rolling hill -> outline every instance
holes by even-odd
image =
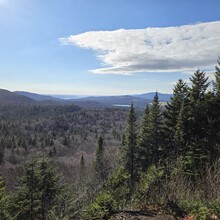
[[[16,94],[17,93],[11,92],[9,91],[4,89],[0,89],[0,104],[30,104],[35,102],[34,100],[28,97]]]

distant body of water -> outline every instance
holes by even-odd
[[[114,107],[130,107],[132,105],[119,104],[113,104]]]

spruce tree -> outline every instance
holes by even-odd
[[[187,108],[188,96],[187,98],[188,91],[188,87],[184,81],[180,79],[179,79],[175,86],[174,85],[173,93],[173,97],[171,98],[171,102],[166,104],[166,110],[164,114],[164,127],[163,131],[164,133],[164,143],[166,147],[166,150],[167,156],[174,158],[178,156],[178,152],[182,151],[180,150],[182,149],[178,149],[184,146],[180,146],[180,138],[183,145],[184,141],[183,137],[186,136],[186,126]],[[182,137],[179,136],[181,135]]]
[[[153,102],[150,108],[146,108],[139,135],[138,137],[137,154],[137,164],[140,171],[146,171],[149,166],[153,164],[157,164],[161,158],[163,153],[163,148],[162,127],[162,113],[160,107],[159,100],[157,92],[156,93],[154,97]]]
[[[25,166],[24,171],[24,175],[21,179],[20,185],[17,192],[15,196],[15,205],[16,219],[28,219],[33,220],[39,218],[40,202],[40,185],[39,187],[40,181],[40,176],[38,171],[37,170],[37,163],[35,159],[30,160]]]
[[[49,210],[55,205],[59,195],[61,192],[61,187],[59,183],[59,177],[56,171],[49,160],[43,156],[39,161],[38,170],[40,178],[40,182],[39,186],[40,190],[40,208],[41,218],[42,220],[46,219],[46,216]]]
[[[84,157],[82,154],[80,161],[80,166],[83,170],[85,168],[85,164]]]
[[[162,116],[162,112],[160,107],[159,100],[157,92],[156,93],[154,97],[152,105],[150,109],[149,116],[149,131],[147,143],[147,153],[148,163],[146,164],[147,166],[151,164],[157,163],[161,159],[163,152],[163,147],[162,128],[162,120],[163,120]]]
[[[80,161],[80,171],[78,172],[80,172],[79,176],[80,178],[80,182],[83,183],[85,179],[85,175],[86,173],[85,172],[86,170],[84,157],[82,154]]]
[[[103,141],[103,137],[101,136],[99,136],[97,145],[95,155],[94,165],[95,171],[99,179],[104,180],[106,176],[106,173],[104,159],[104,154]]]
[[[200,139],[204,137],[205,128],[207,124],[206,106],[206,91],[209,85],[208,78],[203,71],[201,73],[198,69],[190,79],[192,85],[189,91],[189,121],[191,125],[190,128],[191,138],[195,140],[196,139]]]
[[[194,74],[190,79],[192,84],[189,90],[189,100],[187,112],[187,125],[188,123],[187,130],[188,130],[187,134],[187,138],[186,140],[188,144],[186,149],[184,158],[182,159],[186,161],[187,168],[189,173],[198,173],[198,171],[202,169],[208,160],[208,152],[209,150],[206,142],[207,136],[208,115],[207,114],[207,94],[206,92],[209,85],[208,78],[205,74],[205,72],[197,70]]]
[[[215,91],[218,97],[219,96],[220,98],[220,56],[217,61],[217,64],[215,68],[216,68],[215,77]]]
[[[127,125],[125,131],[124,137],[123,139],[123,143],[121,147],[121,155],[123,168],[127,171],[130,176],[130,188],[131,192],[132,192],[134,188],[134,184],[136,179],[137,173],[137,168],[135,163],[136,159],[137,137],[136,117],[134,107],[132,102],[128,115],[127,120]]]
[[[144,112],[144,116],[142,121],[139,134],[137,140],[137,156],[136,160],[138,171],[139,173],[146,170],[146,168],[148,161],[147,157],[148,153],[147,151],[148,147],[149,131],[149,115],[150,109],[148,105],[147,106]]]
[[[19,220],[28,219],[32,220],[37,219],[45,220],[48,213],[55,205],[61,192],[61,187],[59,183],[59,179],[57,174],[55,170],[50,161],[47,158],[43,157],[39,159],[33,159],[26,163],[24,170],[24,174],[20,181],[20,185],[15,195],[14,202],[13,213],[16,213],[16,219]]]

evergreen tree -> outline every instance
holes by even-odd
[[[61,188],[59,182],[59,177],[56,171],[49,160],[43,156],[40,160],[39,163],[38,167],[40,179],[40,208],[41,218],[42,220],[46,219],[47,212],[55,205],[59,195],[61,191]]]
[[[184,102],[183,103],[182,101],[181,106],[177,119],[177,121],[175,127],[175,131],[174,135],[175,143],[178,143],[176,144],[181,145],[184,141],[184,134],[185,136],[184,129],[184,123],[185,119],[184,110],[185,109]]]
[[[147,151],[148,147],[149,131],[149,115],[150,109],[148,105],[147,106],[144,112],[144,116],[141,125],[140,130],[137,141],[137,160],[136,158],[137,163],[137,167],[139,172],[147,170],[146,169],[147,164],[149,160],[150,159],[147,159],[148,152]]]
[[[15,195],[14,201],[13,213],[16,213],[16,219],[19,220],[28,219],[32,220],[37,219],[45,220],[48,212],[54,207],[59,196],[61,191],[61,187],[59,183],[59,179],[57,174],[55,170],[48,159],[43,157],[39,159],[32,159],[25,165],[23,178],[22,176],[21,180],[20,185]]]
[[[215,91],[218,97],[219,96],[220,98],[220,56],[217,61],[217,66],[214,68],[216,68],[215,77]]]
[[[134,187],[135,180],[137,175],[137,168],[135,163],[136,159],[135,156],[136,158],[137,137],[136,116],[135,112],[134,107],[132,102],[128,115],[127,120],[127,125],[125,131],[123,142],[123,144],[121,147],[121,153],[122,163],[125,170],[130,176],[130,188],[131,192],[133,191]]]
[[[83,170],[85,168],[85,164],[84,157],[82,154],[80,161],[80,166]]]
[[[15,212],[17,213],[16,218],[16,219],[20,220],[25,219],[29,219],[31,220],[39,218],[40,202],[40,190],[39,192],[40,176],[38,171],[37,173],[37,163],[35,159],[30,160],[25,166],[24,171],[24,176],[21,178],[20,187],[19,187],[15,197]]]
[[[206,91],[210,83],[208,81],[208,76],[207,78],[204,71],[197,70],[194,74],[190,79],[192,85],[190,89],[190,100],[196,102],[202,101],[204,99]]]
[[[179,79],[175,86],[174,85],[173,93],[173,97],[171,98],[171,102],[166,104],[166,110],[164,114],[164,143],[166,147],[166,152],[169,157],[174,157],[174,158],[178,156],[177,154],[182,150],[178,148],[184,147],[183,146],[185,138],[182,138],[186,136],[186,129],[187,107],[188,98],[187,96],[188,92],[188,87],[184,81],[180,79]],[[180,144],[181,141],[181,146]]]
[[[84,182],[85,178],[85,174],[87,174],[85,172],[86,170],[84,157],[82,154],[80,161],[80,179],[81,183]]]
[[[163,147],[162,128],[162,114],[159,102],[159,100],[157,92],[156,93],[154,97],[152,105],[150,109],[149,116],[149,130],[147,144],[147,155],[146,155],[148,159],[147,167],[146,168],[151,164],[157,163],[160,159],[162,156]]]
[[[208,78],[203,71],[197,70],[194,74],[190,79],[192,85],[189,91],[189,102],[187,112],[188,112],[187,119],[187,125],[188,123],[187,130],[188,130],[187,134],[187,138],[186,140],[188,144],[187,148],[185,153],[184,160],[186,159],[187,168],[189,172],[193,173],[197,173],[197,171],[203,169],[204,165],[208,160],[207,158],[208,154],[208,148],[206,143],[208,119],[207,114],[207,94],[206,92],[209,85]],[[187,159],[190,158],[190,160]]]
[[[104,180],[106,176],[106,173],[104,159],[104,154],[103,141],[103,137],[101,136],[99,136],[97,145],[95,155],[94,165],[95,171],[98,176],[101,180]]]

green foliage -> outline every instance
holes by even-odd
[[[95,198],[86,209],[85,212],[82,217],[84,219],[90,219],[94,218],[101,219],[108,219],[108,217],[116,211],[122,209],[128,202],[129,204],[130,192],[130,186],[129,182],[130,178],[129,174],[121,168],[118,168],[108,179],[104,185],[102,189],[97,195]]]
[[[130,177],[129,173],[128,173],[121,168],[118,168],[108,179],[105,185],[105,190],[109,192],[112,196],[116,202],[118,208],[122,208],[126,203],[130,195],[130,191],[129,184]]]
[[[148,197],[149,193],[152,189],[153,186],[157,186],[159,181],[160,181],[164,173],[164,171],[160,169],[156,168],[156,166],[155,165],[151,165],[147,170],[147,171],[142,173],[141,175],[137,189],[136,196],[139,202],[143,203],[147,203],[149,198]]]
[[[101,191],[96,197],[95,199],[87,208],[84,215],[81,217],[84,219],[108,219],[108,217],[112,214],[113,214],[116,209],[116,205],[115,201],[112,196],[112,195],[105,191]]]
[[[173,97],[171,98],[171,102],[166,104],[166,110],[164,114],[165,118],[164,119],[164,128],[163,130],[165,138],[164,139],[164,143],[166,146],[166,153],[171,157],[175,159],[177,157],[184,147],[185,143],[184,142],[186,134],[186,130],[187,106],[187,98],[188,88],[186,84],[183,80],[179,79],[175,86],[174,85],[173,93]]]
[[[186,211],[189,215],[194,216],[196,220],[208,220],[219,219],[220,215],[220,201],[218,198],[217,200],[210,202],[204,202],[195,200],[189,201],[182,201],[181,205]]]
[[[148,151],[149,151],[148,147],[149,133],[149,115],[150,109],[148,105],[147,106],[144,112],[144,116],[141,123],[140,130],[137,141],[137,156],[136,161],[139,174],[140,172],[145,170],[149,162],[149,160],[148,156],[150,155]]]
[[[10,215],[9,214],[9,196],[6,192],[5,184],[4,180],[1,175],[0,178],[0,219],[3,220],[8,220],[12,219]]]
[[[51,163],[48,159],[43,156],[37,160],[36,158],[31,160],[25,165],[23,178],[21,178],[20,185],[14,197],[14,204],[12,208],[13,213],[17,213],[15,215],[17,220],[22,219],[31,219],[29,220],[38,219],[42,219],[42,220],[46,219],[47,214],[55,205],[59,201],[59,197],[61,193],[61,186],[59,182],[59,178],[56,171]]]
[[[215,91],[218,97],[219,95],[220,97],[220,56],[217,61],[217,63],[215,75],[215,82],[214,87],[215,85]]]
[[[103,138],[101,135],[98,139],[98,141],[95,154],[94,167],[96,173],[99,179],[103,181],[107,176],[107,166],[104,156],[104,150],[103,143],[104,145]]]
[[[130,182],[129,180],[130,187],[129,187],[131,191],[132,192],[134,188],[134,184],[136,179],[137,173],[137,168],[135,163],[136,159],[137,143],[137,133],[136,120],[136,116],[133,104],[132,102],[128,115],[127,120],[127,125],[126,127],[122,145],[120,150],[121,150],[122,165],[123,165],[124,170],[128,172],[130,177]]]
[[[146,168],[151,165],[158,162],[161,158],[163,154],[162,135],[162,113],[160,107],[158,96],[156,92],[151,108],[150,106],[150,109],[146,108],[140,134],[138,137],[138,144],[137,151],[138,153],[136,161],[137,161],[138,167],[140,167],[142,172],[143,171],[147,169]]]

